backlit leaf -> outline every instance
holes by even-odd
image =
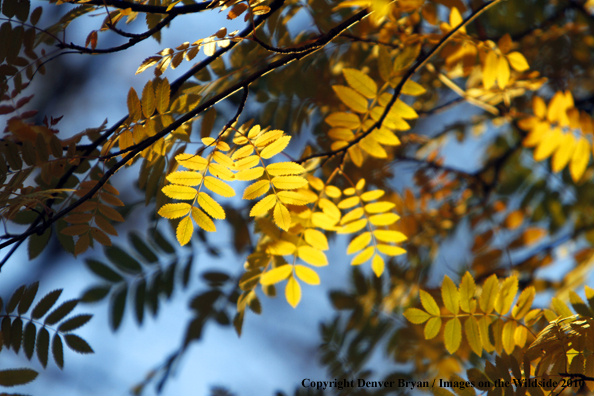
[[[464,324],[466,336],[466,339],[472,350],[476,354],[480,357],[482,356],[482,345],[480,337],[480,333],[478,323],[476,317],[471,316],[466,319]]]
[[[279,267],[274,268],[264,273],[260,278],[260,283],[264,285],[268,285],[275,284],[289,277],[293,269],[292,265],[287,264]]]
[[[220,204],[219,204],[206,193],[200,192],[198,195],[198,203],[202,209],[212,217],[216,219],[225,219],[226,216],[224,211]]]
[[[476,287],[473,276],[467,271],[464,275],[461,281],[459,290],[460,302],[460,308],[465,312],[471,312],[472,307],[472,303],[475,293]],[[476,354],[480,356],[480,352]]]
[[[204,183],[205,187],[215,193],[224,197],[232,197],[236,195],[234,189],[224,182],[218,179],[211,176],[206,176],[204,179]]]
[[[302,166],[296,163],[292,162],[282,162],[278,163],[269,164],[266,168],[267,172],[272,176],[295,175],[301,174],[306,171]]]
[[[284,230],[284,231],[288,231],[290,227],[291,223],[291,216],[286,206],[279,202],[277,202],[274,208],[274,220],[278,227]]]
[[[367,111],[368,103],[367,99],[360,94],[352,88],[340,85],[333,85],[332,88],[343,103],[354,111],[360,113],[364,113]]]
[[[375,250],[373,246],[371,246],[366,248],[360,253],[352,259],[351,264],[352,265],[359,265],[366,262],[367,261],[373,256]]]
[[[261,180],[254,183],[249,186],[244,190],[243,199],[251,200],[256,198],[266,193],[270,188],[270,182],[267,180]]]
[[[297,277],[306,283],[312,285],[316,285],[320,284],[320,279],[317,273],[312,269],[308,267],[301,265],[295,265],[295,273]]]
[[[192,207],[192,217],[199,227],[208,232],[216,232],[216,227],[213,221],[200,209],[196,207]]]
[[[357,252],[367,247],[371,241],[373,235],[369,232],[364,232],[353,239],[349,244],[347,248],[347,254],[352,254]]]
[[[289,304],[294,308],[299,304],[301,297],[301,288],[299,284],[294,277],[291,277],[288,282],[285,291],[285,296]]]
[[[307,263],[316,266],[324,266],[328,264],[327,256],[320,250],[310,246],[300,246],[297,251],[297,256]]]
[[[193,200],[196,196],[197,190],[191,187],[171,184],[163,187],[162,191],[167,197],[180,200]]]
[[[276,195],[272,194],[265,197],[253,206],[250,212],[250,216],[254,217],[259,216],[266,214],[269,210],[273,208],[277,201]]]
[[[487,314],[491,313],[495,305],[495,301],[499,292],[499,282],[495,274],[493,274],[484,282],[481,295],[479,299],[480,309]]]
[[[410,308],[405,311],[403,315],[412,323],[415,324],[421,324],[431,318],[431,316],[426,312],[422,310],[415,308]]]
[[[495,300],[495,310],[502,315],[504,315],[508,313],[515,298],[518,290],[518,280],[516,276],[510,276],[504,280],[499,291]]]
[[[384,260],[381,256],[376,254],[374,256],[372,260],[372,269],[377,277],[379,277],[382,275],[385,268],[385,264]]]
[[[439,307],[432,296],[424,290],[420,290],[420,297],[422,305],[428,313],[432,315],[433,316],[440,316],[440,311]]]
[[[283,151],[287,146],[291,140],[291,136],[284,136],[271,143],[268,145],[260,152],[260,156],[265,159],[269,159]]]
[[[172,183],[187,186],[195,186],[200,184],[202,180],[202,176],[200,173],[188,171],[178,171],[169,174],[166,178],[170,183]]]
[[[462,327],[459,318],[455,317],[447,322],[444,329],[444,343],[446,348],[450,354],[452,354],[457,351],[460,345],[462,338]]]
[[[277,176],[272,179],[273,184],[277,189],[290,190],[297,189],[306,186],[308,183],[306,179],[300,176]]]
[[[178,154],[175,158],[178,163],[186,168],[193,170],[198,170],[200,171],[206,169],[208,162],[207,160],[199,155],[193,154],[183,153],[182,154]]]
[[[505,55],[507,58],[510,64],[515,70],[520,72],[525,71],[529,69],[529,65],[525,58],[521,53],[517,52],[512,52]]]
[[[447,310],[451,312],[452,314],[457,315],[459,311],[460,296],[457,288],[451,279],[446,275],[444,275],[443,283],[441,289],[442,299]]]
[[[192,224],[192,220],[189,216],[182,219],[179,223],[176,232],[176,237],[180,244],[182,246],[186,245],[191,239],[194,229],[193,222]]]
[[[294,205],[301,206],[306,205],[312,202],[309,196],[302,193],[298,191],[279,191],[277,194],[278,198],[286,205]]]
[[[424,329],[424,335],[427,340],[431,339],[438,335],[442,325],[442,319],[439,317],[431,317],[427,322]]]
[[[377,90],[377,85],[369,76],[362,72],[356,69],[347,68],[343,68],[342,71],[346,79],[348,84],[355,90],[367,98],[372,99],[376,98]]]

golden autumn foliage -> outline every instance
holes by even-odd
[[[61,370],[64,366],[64,345],[78,353],[93,353],[89,343],[71,332],[90,322],[91,314],[70,315],[79,304],[107,302],[110,329],[117,332],[130,314],[139,326],[157,316],[178,290],[188,290],[191,316],[178,349],[130,388],[138,396],[153,382],[160,392],[192,343],[203,339],[208,323],[232,327],[240,337],[245,323],[259,318],[278,294],[292,315],[326,309],[312,304],[328,287],[333,316],[320,323],[319,357],[330,378],[358,379],[381,375],[385,381],[410,381],[415,391],[440,395],[561,395],[594,391],[594,291],[591,278],[594,261],[594,121],[594,0],[345,0],[241,0],[200,2],[189,0],[53,0],[39,5],[30,0],[0,0],[0,119],[5,125],[0,142],[0,210],[2,224],[0,268],[31,264],[22,259],[52,261],[63,250],[82,263],[94,280],[79,297],[57,304],[62,287],[36,300],[39,283],[32,281],[14,290],[0,290],[0,354],[10,350],[31,360],[31,367],[0,367],[0,389],[40,380],[36,360],[45,370],[50,355]],[[409,392],[404,389],[365,389],[370,394]],[[425,388],[421,385],[438,379],[448,381],[446,386]],[[68,54],[81,54],[86,64],[71,61]],[[213,389],[213,395],[231,394],[224,389]]]

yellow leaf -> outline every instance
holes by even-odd
[[[178,163],[186,168],[193,170],[205,170],[208,164],[208,161],[200,156],[195,154],[181,153],[183,154],[178,154],[175,158]]]
[[[459,290],[460,300],[460,308],[465,312],[471,312],[473,298],[474,298],[476,288],[475,284],[474,279],[471,274],[467,271],[464,275],[461,282]],[[480,352],[476,354],[480,356]]]
[[[517,52],[513,52],[506,55],[506,56],[512,68],[513,68],[517,71],[521,72],[525,71],[529,69],[529,65],[527,61],[523,55],[521,53]]]
[[[301,289],[299,284],[294,277],[291,277],[288,282],[285,291],[285,296],[288,303],[294,308],[297,306],[300,301],[301,297]]]
[[[432,296],[427,292],[423,290],[420,290],[420,296],[421,302],[426,311],[433,316],[440,316],[440,311],[439,307]]]
[[[369,221],[374,225],[379,226],[385,226],[390,225],[396,222],[400,217],[397,215],[393,213],[383,213],[385,214],[374,215],[369,217]]]
[[[268,145],[261,151],[260,156],[265,159],[269,159],[283,151],[287,146],[291,140],[291,136],[283,136],[272,143]]]
[[[189,213],[191,209],[191,205],[186,203],[173,203],[171,204],[167,204],[163,206],[159,209],[158,214],[163,217],[170,219],[174,219],[182,217]]]
[[[462,327],[459,318],[455,317],[447,322],[444,329],[444,343],[446,348],[450,354],[452,354],[457,351],[460,345],[462,338]]]
[[[563,317],[568,317],[573,316],[573,313],[565,303],[559,299],[555,297],[554,296],[551,300],[551,305],[557,315]]]
[[[504,280],[498,293],[495,302],[495,309],[499,314],[503,315],[507,314],[510,309],[515,298],[518,290],[518,280],[516,276],[510,276]]]
[[[499,282],[496,275],[493,274],[485,281],[482,288],[482,292],[479,300],[479,304],[482,311],[487,314],[491,313],[494,307],[496,298],[499,292]]]
[[[258,147],[263,147],[270,144],[283,136],[284,132],[281,130],[272,130],[264,133],[255,140],[254,144]]]
[[[308,183],[306,179],[300,176],[277,176],[272,179],[273,184],[277,189],[290,190],[297,189],[306,186]]]
[[[204,179],[204,183],[205,187],[215,193],[224,197],[232,197],[236,195],[234,189],[224,182],[218,179],[211,176],[206,176]]]
[[[296,163],[292,162],[282,162],[270,164],[265,168],[270,175],[274,176],[293,175],[297,175],[301,174],[306,171],[304,167]]]
[[[276,201],[276,196],[272,194],[265,197],[253,206],[250,212],[250,216],[254,217],[256,216],[260,216],[265,214],[275,205]]]
[[[266,252],[272,255],[283,256],[295,253],[296,248],[294,244],[285,240],[280,239],[268,245]]]
[[[371,241],[373,235],[369,232],[364,232],[353,239],[349,244],[347,250],[347,254],[352,254],[357,252],[367,247]]]
[[[249,181],[254,180],[259,178],[263,175],[264,171],[264,167],[254,167],[256,168],[246,169],[235,174],[235,178],[236,180],[245,181]]]
[[[377,249],[382,253],[391,256],[398,256],[406,253],[406,250],[400,247],[390,245],[382,244],[377,244]]]
[[[427,90],[421,85],[416,82],[411,80],[407,80],[402,89],[401,93],[406,95],[417,96],[424,94]]]
[[[374,235],[379,241],[391,243],[397,243],[402,242],[407,240],[407,237],[402,233],[398,231],[386,230],[375,230],[373,233]]]
[[[364,138],[359,142],[359,146],[366,152],[373,157],[378,158],[387,158],[387,153],[383,147],[370,135]]]
[[[210,162],[209,167],[208,166],[209,171],[212,175],[221,179],[221,180],[230,181],[234,180],[234,174],[226,167],[217,163]]]
[[[167,197],[180,200],[193,200],[197,193],[196,189],[190,187],[178,185],[168,185],[164,187],[163,186],[162,191]]]
[[[155,110],[155,96],[153,87],[153,83],[150,79],[145,85],[142,92],[142,96],[141,100],[142,104],[142,111],[145,117],[146,118],[150,118],[153,114]]]
[[[170,100],[170,85],[166,77],[159,82],[155,90],[156,108],[159,114],[165,114],[169,108]]]
[[[180,244],[182,246],[186,245],[190,240],[192,236],[194,228],[191,218],[189,216],[182,219],[178,225],[176,233],[176,237]]]
[[[534,161],[541,161],[546,159],[552,155],[555,150],[559,147],[563,140],[563,134],[560,128],[556,127],[548,132],[546,135],[544,135],[534,152]],[[577,147],[576,150],[577,153]]]
[[[344,68],[342,71],[348,84],[355,90],[364,96],[370,99],[375,99],[377,92],[377,85],[369,76],[362,72],[356,69]]]
[[[457,315],[459,311],[460,296],[457,288],[451,279],[446,275],[444,275],[443,283],[441,289],[442,299],[444,303],[445,308],[453,314]]]
[[[343,209],[347,209],[355,206],[359,204],[360,200],[361,199],[357,196],[354,196],[347,198],[338,203],[338,208]]]
[[[590,159],[590,144],[586,138],[582,136],[578,141],[575,151],[571,159],[570,166],[570,173],[572,177],[573,181],[577,183],[582,177],[587,167],[588,163]]]
[[[199,185],[202,179],[202,175],[200,173],[188,171],[178,171],[169,174],[166,178],[170,183],[188,186],[194,186]]]
[[[498,58],[495,52],[490,50],[487,54],[483,68],[483,85],[485,90],[489,90],[493,86],[495,82],[497,77],[498,67]]]
[[[465,328],[466,338],[470,346],[474,353],[481,357],[482,355],[482,345],[480,337],[480,333],[478,323],[476,319],[472,315],[465,320]]]
[[[398,99],[390,111],[390,113],[394,112],[399,116],[404,119],[414,119],[418,118],[418,113],[410,106],[404,102],[402,100]],[[407,123],[406,125],[406,129],[410,129]]]
[[[333,85],[332,88],[343,103],[354,111],[360,113],[366,113],[368,106],[368,100],[352,88],[340,85]]]
[[[394,208],[395,204],[391,202],[383,201],[380,202],[372,203],[365,205],[365,211],[369,213],[382,213],[390,210]]]
[[[228,168],[234,168],[234,161],[229,157],[223,153],[219,151],[215,151],[213,154],[212,158],[218,163]]]
[[[498,60],[498,66],[497,77],[498,85],[500,89],[504,89],[509,81],[510,75],[510,71],[508,62],[505,56],[500,56]]]
[[[302,206],[312,202],[310,198],[306,195],[296,191],[281,191],[277,193],[278,198],[286,205],[293,205]]]
[[[484,316],[478,321],[479,325],[479,331],[482,344],[486,352],[490,353],[494,351],[495,347],[491,344],[489,334],[489,326],[491,322],[491,318]]]
[[[349,141],[353,140],[355,136],[352,131],[346,128],[333,128],[328,131],[328,136],[334,140]]]
[[[374,129],[371,135],[377,142],[383,145],[396,146],[401,145],[401,142],[397,136],[390,130],[383,127],[378,129]]]
[[[515,346],[515,333],[517,325],[516,321],[511,321],[506,322],[503,328],[502,337],[502,341],[504,349],[509,356],[513,353]]]
[[[370,246],[365,249],[351,260],[351,265],[359,265],[369,260],[373,255],[375,250],[373,246]]]
[[[341,190],[337,187],[332,185],[329,185],[325,187],[325,193],[328,197],[335,198],[340,198],[342,194]]]
[[[290,228],[291,222],[291,216],[287,208],[281,203],[277,202],[274,209],[274,220],[278,227],[286,231]]]
[[[555,152],[553,156],[551,167],[554,172],[558,172],[565,168],[573,156],[577,141],[573,135],[570,131],[569,133],[565,133],[559,147]]]
[[[326,255],[320,250],[310,246],[300,246],[297,250],[297,256],[307,263],[312,265],[319,266],[326,266],[328,263]]]
[[[253,155],[241,159],[235,162],[234,165],[234,169],[240,171],[241,171],[252,168],[260,163],[260,159],[257,155]]]
[[[211,137],[203,137],[201,140],[204,145],[208,147],[213,145],[216,141],[216,139]]]
[[[344,226],[336,232],[339,234],[346,234],[353,233],[359,231],[364,228],[367,224],[367,219],[363,219],[357,220],[350,223]]]
[[[431,318],[429,314],[422,310],[415,308],[408,308],[403,314],[407,320],[414,324],[421,324]]]
[[[327,239],[324,233],[320,231],[315,229],[310,228],[304,231],[304,238],[307,243],[311,245],[311,246],[320,250],[328,250],[329,248]]]
[[[424,335],[427,340],[431,339],[438,335],[439,332],[441,328],[442,322],[441,318],[439,317],[431,317],[427,323],[426,324],[424,330]]]
[[[255,125],[255,126],[251,128],[248,134],[248,138],[250,139],[254,139],[255,138],[260,134],[261,130],[261,129],[260,125]]]
[[[381,277],[385,268],[385,263],[383,259],[380,255],[375,255],[372,260],[372,270],[373,270],[377,277]]]
[[[357,129],[360,125],[360,120],[358,116],[354,114],[350,113],[340,112],[335,112],[328,115],[324,121],[333,127],[342,127],[350,129]]]
[[[326,214],[321,212],[314,212],[311,218],[312,226],[326,230],[334,230],[336,229],[335,225],[339,219],[333,218]]]
[[[222,207],[213,199],[205,192],[200,192],[198,195],[198,204],[212,217],[216,219],[225,219],[225,213]]]
[[[449,19],[449,23],[452,29],[453,29],[457,27],[464,22],[462,18],[459,10],[455,7],[452,7]],[[462,28],[458,31],[465,32],[464,28]]]
[[[243,199],[251,200],[256,198],[268,192],[270,188],[270,182],[267,180],[262,180],[256,182],[252,184],[246,188],[243,195]]]
[[[238,160],[242,158],[246,157],[253,153],[254,149],[255,148],[251,145],[245,145],[233,153],[231,157],[232,160]]]
[[[526,327],[522,326],[518,326],[516,329],[514,336],[514,340],[515,344],[522,348],[524,347],[527,340],[528,331]]]
[[[320,279],[318,275],[315,271],[308,267],[301,265],[295,265],[295,273],[297,277],[306,283],[312,285],[316,285],[320,284]]]
[[[385,194],[384,190],[371,190],[373,191],[368,191],[360,195],[362,200],[367,202],[372,201],[378,199],[384,195]]]
[[[270,285],[275,284],[289,277],[292,272],[292,265],[287,264],[272,269],[264,273],[260,278],[260,283],[263,285]]]
[[[361,218],[362,215],[363,217],[364,212],[363,208],[359,207],[352,210],[343,216],[340,222],[342,224],[346,224],[354,220]]]
[[[203,229],[208,232],[216,232],[216,227],[213,221],[200,209],[196,207],[192,207],[192,217],[199,227]]]
[[[525,289],[520,295],[517,302],[512,310],[512,316],[517,320],[521,319],[530,311],[535,295],[535,290],[534,286],[530,286]]]

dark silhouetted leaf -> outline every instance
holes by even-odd
[[[105,264],[101,262],[87,258],[86,263],[88,268],[97,275],[102,278],[110,282],[116,283],[122,281],[123,277]]]
[[[35,324],[33,322],[29,322],[25,325],[25,329],[23,337],[23,347],[25,354],[30,361],[35,350],[36,332],[37,332]]]
[[[29,309],[37,293],[38,289],[39,282],[35,282],[27,287],[22,297],[18,307],[18,311],[19,315],[25,314]]]
[[[69,300],[65,302],[49,314],[46,318],[44,322],[47,325],[52,325],[60,321],[67,315],[75,308],[79,301],[78,299],[72,299],[74,300]]]
[[[64,363],[64,359],[63,344],[60,336],[57,332],[53,337],[52,344],[52,354],[54,359],[56,363],[60,369],[63,369]]]
[[[12,313],[19,303],[24,293],[25,289],[25,285],[22,285],[13,293],[6,307],[6,312],[8,313]]]
[[[62,289],[58,289],[49,293],[40,300],[35,307],[32,312],[32,319],[39,319],[45,315],[52,306],[53,306],[60,296],[62,292]]]
[[[153,234],[153,238],[156,244],[165,252],[171,254],[175,253],[175,250],[171,244],[165,239],[159,231],[155,230]]]
[[[36,349],[38,358],[41,364],[44,368],[47,367],[48,358],[49,350],[49,333],[45,327],[42,327],[39,331],[37,335]]]
[[[146,297],[146,283],[145,279],[141,279],[136,286],[135,297],[135,311],[137,322],[140,324],[142,324],[144,316],[144,309]]]
[[[137,274],[141,272],[142,268],[138,261],[136,260],[123,250],[115,245],[111,247],[107,247],[105,251],[106,255],[110,261],[116,265],[119,269],[125,272],[132,274]]]
[[[18,354],[21,346],[23,331],[23,320],[19,317],[13,321],[11,328],[11,344],[14,351]]]
[[[158,257],[155,254],[145,242],[135,233],[131,233],[129,236],[130,241],[132,245],[136,250],[147,262],[151,263],[155,263],[158,261]]]
[[[34,380],[39,375],[36,371],[26,368],[18,369],[4,370],[0,371],[0,386],[10,387],[20,385],[26,384]]]
[[[83,303],[93,303],[98,302],[104,299],[109,293],[111,289],[111,286],[95,286],[86,290],[80,300]]]
[[[1,326],[1,330],[4,344],[7,348],[10,347],[11,343],[11,318],[7,316],[5,316],[2,320]]]
[[[67,346],[76,352],[83,354],[89,354],[94,352],[87,342],[83,339],[76,335],[72,334],[67,334],[64,336]]]
[[[122,319],[125,311],[126,299],[128,288],[126,284],[125,286],[121,287],[113,294],[110,309],[110,323],[113,331],[117,330],[121,324]]]
[[[68,319],[61,323],[57,330],[60,332],[69,332],[81,327],[87,323],[93,316],[89,314],[81,314]]]

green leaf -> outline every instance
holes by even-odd
[[[122,249],[116,246],[106,248],[105,253],[109,260],[117,266],[121,270],[135,275],[142,272],[142,268],[138,261],[132,257]]]
[[[9,387],[26,384],[34,380],[39,374],[35,371],[27,368],[18,369],[4,370],[0,371],[0,385],[2,386]]]
[[[37,331],[34,323],[30,321],[26,324],[24,333],[23,342],[23,347],[25,354],[30,361],[32,357],[35,349],[36,335]]]
[[[49,309],[53,306],[60,296],[62,292],[62,289],[58,289],[52,291],[43,297],[37,304],[33,310],[31,315],[33,319],[39,319],[45,315]]]
[[[146,261],[150,263],[154,263],[158,261],[158,257],[155,254],[145,242],[135,233],[130,233],[129,238],[132,245],[136,250]]]
[[[116,283],[123,281],[123,277],[118,273],[106,265],[101,262],[87,258],[86,263],[88,268],[94,273],[100,277],[110,282]]]
[[[18,311],[19,315],[23,315],[29,310],[38,290],[39,282],[35,282],[27,287],[22,297],[18,307]]]
[[[121,323],[124,314],[126,302],[126,298],[128,289],[127,285],[122,286],[113,294],[110,309],[110,322],[113,332],[117,331]]]
[[[87,323],[93,316],[89,314],[82,314],[73,317],[61,323],[57,330],[60,332],[69,332],[81,327]]]
[[[75,299],[66,301],[48,315],[45,320],[43,324],[49,325],[53,325],[63,319],[67,315],[75,308],[79,301],[78,299]]]
[[[90,354],[94,352],[87,342],[79,336],[72,334],[66,334],[64,337],[67,344],[69,348],[76,352],[83,354]]]
[[[39,331],[37,335],[36,349],[38,358],[42,366],[45,368],[47,367],[49,348],[49,334],[48,330],[43,326]]]
[[[63,345],[60,335],[56,333],[53,338],[52,343],[52,353],[54,360],[60,369],[63,369],[64,364],[64,360]]]

